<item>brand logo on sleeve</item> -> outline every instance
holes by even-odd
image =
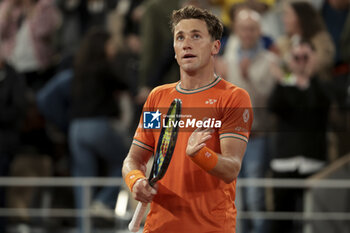
[[[246,124],[248,122],[250,115],[249,114],[249,110],[247,109],[246,108],[243,114],[243,120]]]

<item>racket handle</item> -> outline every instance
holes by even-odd
[[[149,204],[145,203],[139,202],[137,206],[132,219],[128,227],[129,231],[133,232],[137,232],[139,230],[141,222],[145,213],[147,209],[147,205]]]

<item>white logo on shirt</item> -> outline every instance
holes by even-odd
[[[246,124],[248,122],[250,115],[249,117],[249,113],[248,109],[245,109],[244,113],[243,114],[243,120]]]
[[[206,152],[205,155],[208,159],[212,154],[208,152]]]
[[[205,101],[205,104],[213,104],[217,102],[217,99],[207,99],[209,100]]]

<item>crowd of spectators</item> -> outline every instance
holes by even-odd
[[[135,130],[143,104],[152,88],[163,83],[175,82],[180,78],[172,45],[172,36],[168,22],[171,12],[189,3],[215,12],[222,18],[225,28],[220,55],[217,59],[216,73],[225,79],[247,90],[251,98],[255,118],[240,176],[254,178],[272,177],[281,178],[305,178],[319,171],[337,158],[350,152],[349,142],[348,114],[350,105],[350,0],[312,0],[308,1],[254,0],[70,0],[1,0],[0,5],[0,176],[70,176],[74,177],[121,176],[120,169]],[[265,192],[263,188],[245,188],[243,194],[243,208],[250,211],[264,211],[268,209],[279,211],[301,211],[302,190],[273,190],[273,206],[267,206]],[[251,222],[245,221],[240,226],[242,232],[260,233],[271,232],[300,232],[300,225],[290,221],[269,222],[257,219]],[[26,208],[33,205],[33,190],[14,196],[20,189],[0,187],[0,207]],[[114,206],[118,191],[116,187],[94,190],[91,210],[111,210]],[[61,197],[68,201],[62,205],[81,207],[81,189],[77,187]],[[27,213],[21,213],[15,221],[28,223],[32,221]],[[0,232],[6,232],[6,219],[0,218]],[[38,164],[42,164],[41,172],[36,171]]]

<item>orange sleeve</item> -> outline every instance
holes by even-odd
[[[134,135],[133,142],[132,141],[133,144],[142,148],[149,151],[154,152],[155,141],[153,131],[152,129],[145,129],[144,126],[144,113],[147,112],[153,112],[154,110],[153,104],[154,102],[154,92],[152,91],[149,95],[143,107],[142,114],[141,114],[138,126]]]
[[[222,111],[222,126],[219,131],[220,139],[230,137],[239,139],[248,142],[248,140],[253,120],[253,113],[250,98],[247,92],[240,88],[236,88],[232,92],[228,94],[224,104],[225,105]]]

